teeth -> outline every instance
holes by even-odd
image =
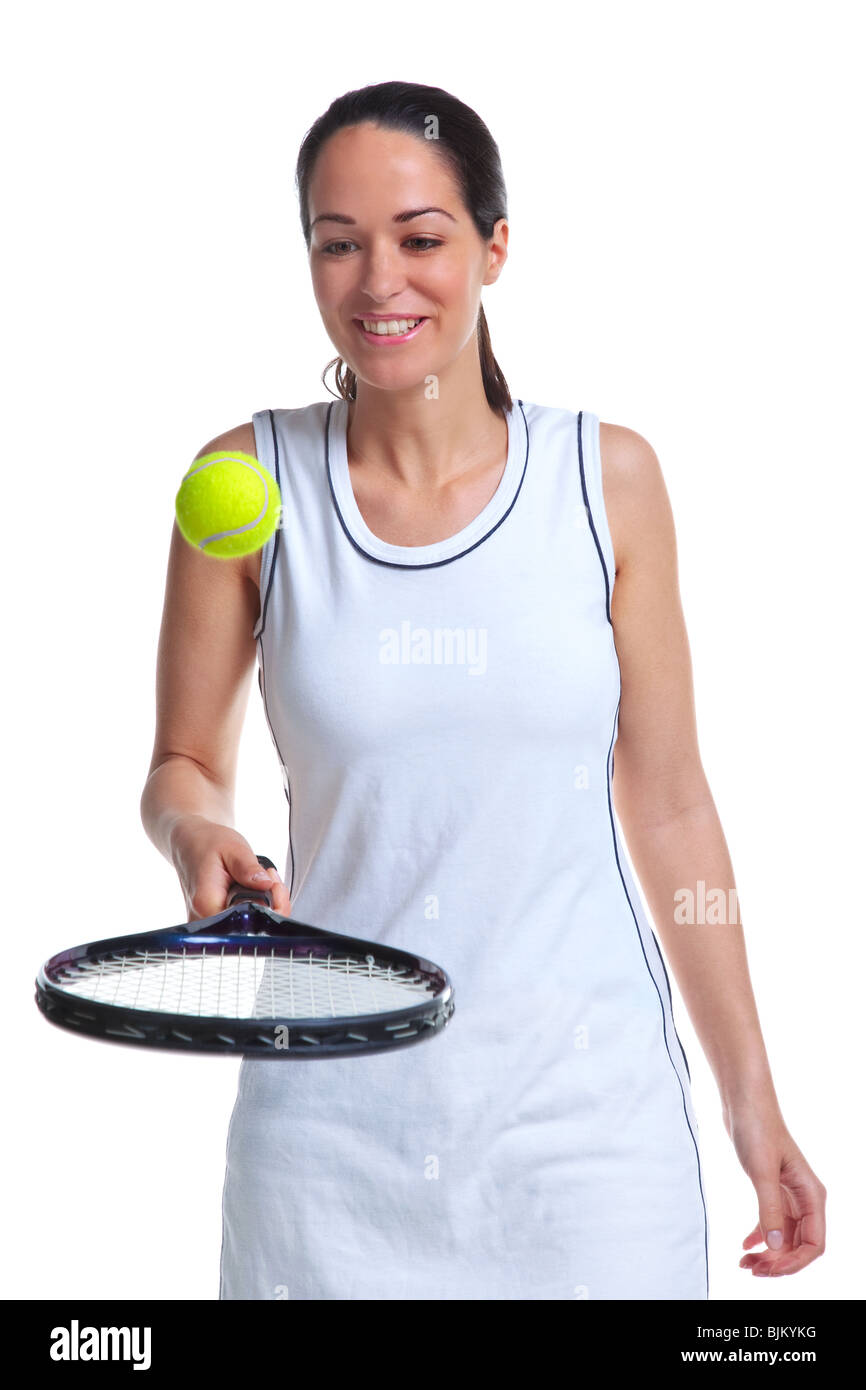
[[[421,319],[386,320],[362,320],[365,330],[381,336],[392,334],[396,335],[404,333],[421,322]]]

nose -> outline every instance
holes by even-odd
[[[387,311],[388,300],[403,293],[406,282],[405,271],[400,267],[398,249],[389,246],[373,247],[367,255],[362,271],[360,287],[369,300],[371,312],[381,313]]]

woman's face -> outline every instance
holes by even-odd
[[[507,222],[498,221],[490,245],[483,242],[463,204],[449,170],[435,151],[435,142],[365,124],[340,130],[322,147],[309,185],[309,214],[312,222],[310,260],[314,293],[329,339],[359,379],[384,390],[410,387],[444,373],[464,352],[468,363],[477,351],[474,340],[481,287],[496,280],[507,255]],[[361,319],[383,321],[424,319],[420,326],[393,335],[367,332]],[[400,215],[434,207],[409,219],[395,220]]]

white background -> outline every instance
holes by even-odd
[[[738,1270],[741,1240],[757,1219],[756,1199],[725,1134],[713,1079],[676,993],[677,1024],[692,1066],[710,1225],[711,1298],[862,1298],[862,1236],[862,654],[863,400],[862,7],[845,3],[610,3],[335,7],[205,3],[17,6],[3,21],[4,446],[6,647],[4,793],[5,929],[15,957],[5,992],[2,1177],[7,1222],[2,1292],[7,1298],[217,1298],[224,1146],[238,1063],[107,1046],[51,1029],[33,1006],[33,976],[43,958],[74,942],[186,920],[179,881],[142,831],[138,805],[153,745],[155,660],[175,491],[193,455],[210,438],[261,409],[329,399],[320,374],[333,352],[314,305],[293,184],[296,151],[308,126],[344,90],[394,78],[444,86],[477,110],[498,140],[509,194],[510,258],[498,284],[483,290],[494,350],[516,398],[594,413],[643,433],[658,452],[675,512],[683,600],[692,648],[702,755],[734,862],[757,997],[785,1119],[830,1194],[828,1253],[799,1276],[771,1283]],[[235,826],[283,869],[288,827],[280,772],[254,681],[241,751]]]

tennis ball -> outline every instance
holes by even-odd
[[[274,533],[279,520],[281,504],[279,489],[274,478],[254,456],[241,452],[217,451],[195,460],[184,477],[175,499],[176,518],[180,531],[189,543],[208,554],[224,558],[243,556],[261,549]]]

